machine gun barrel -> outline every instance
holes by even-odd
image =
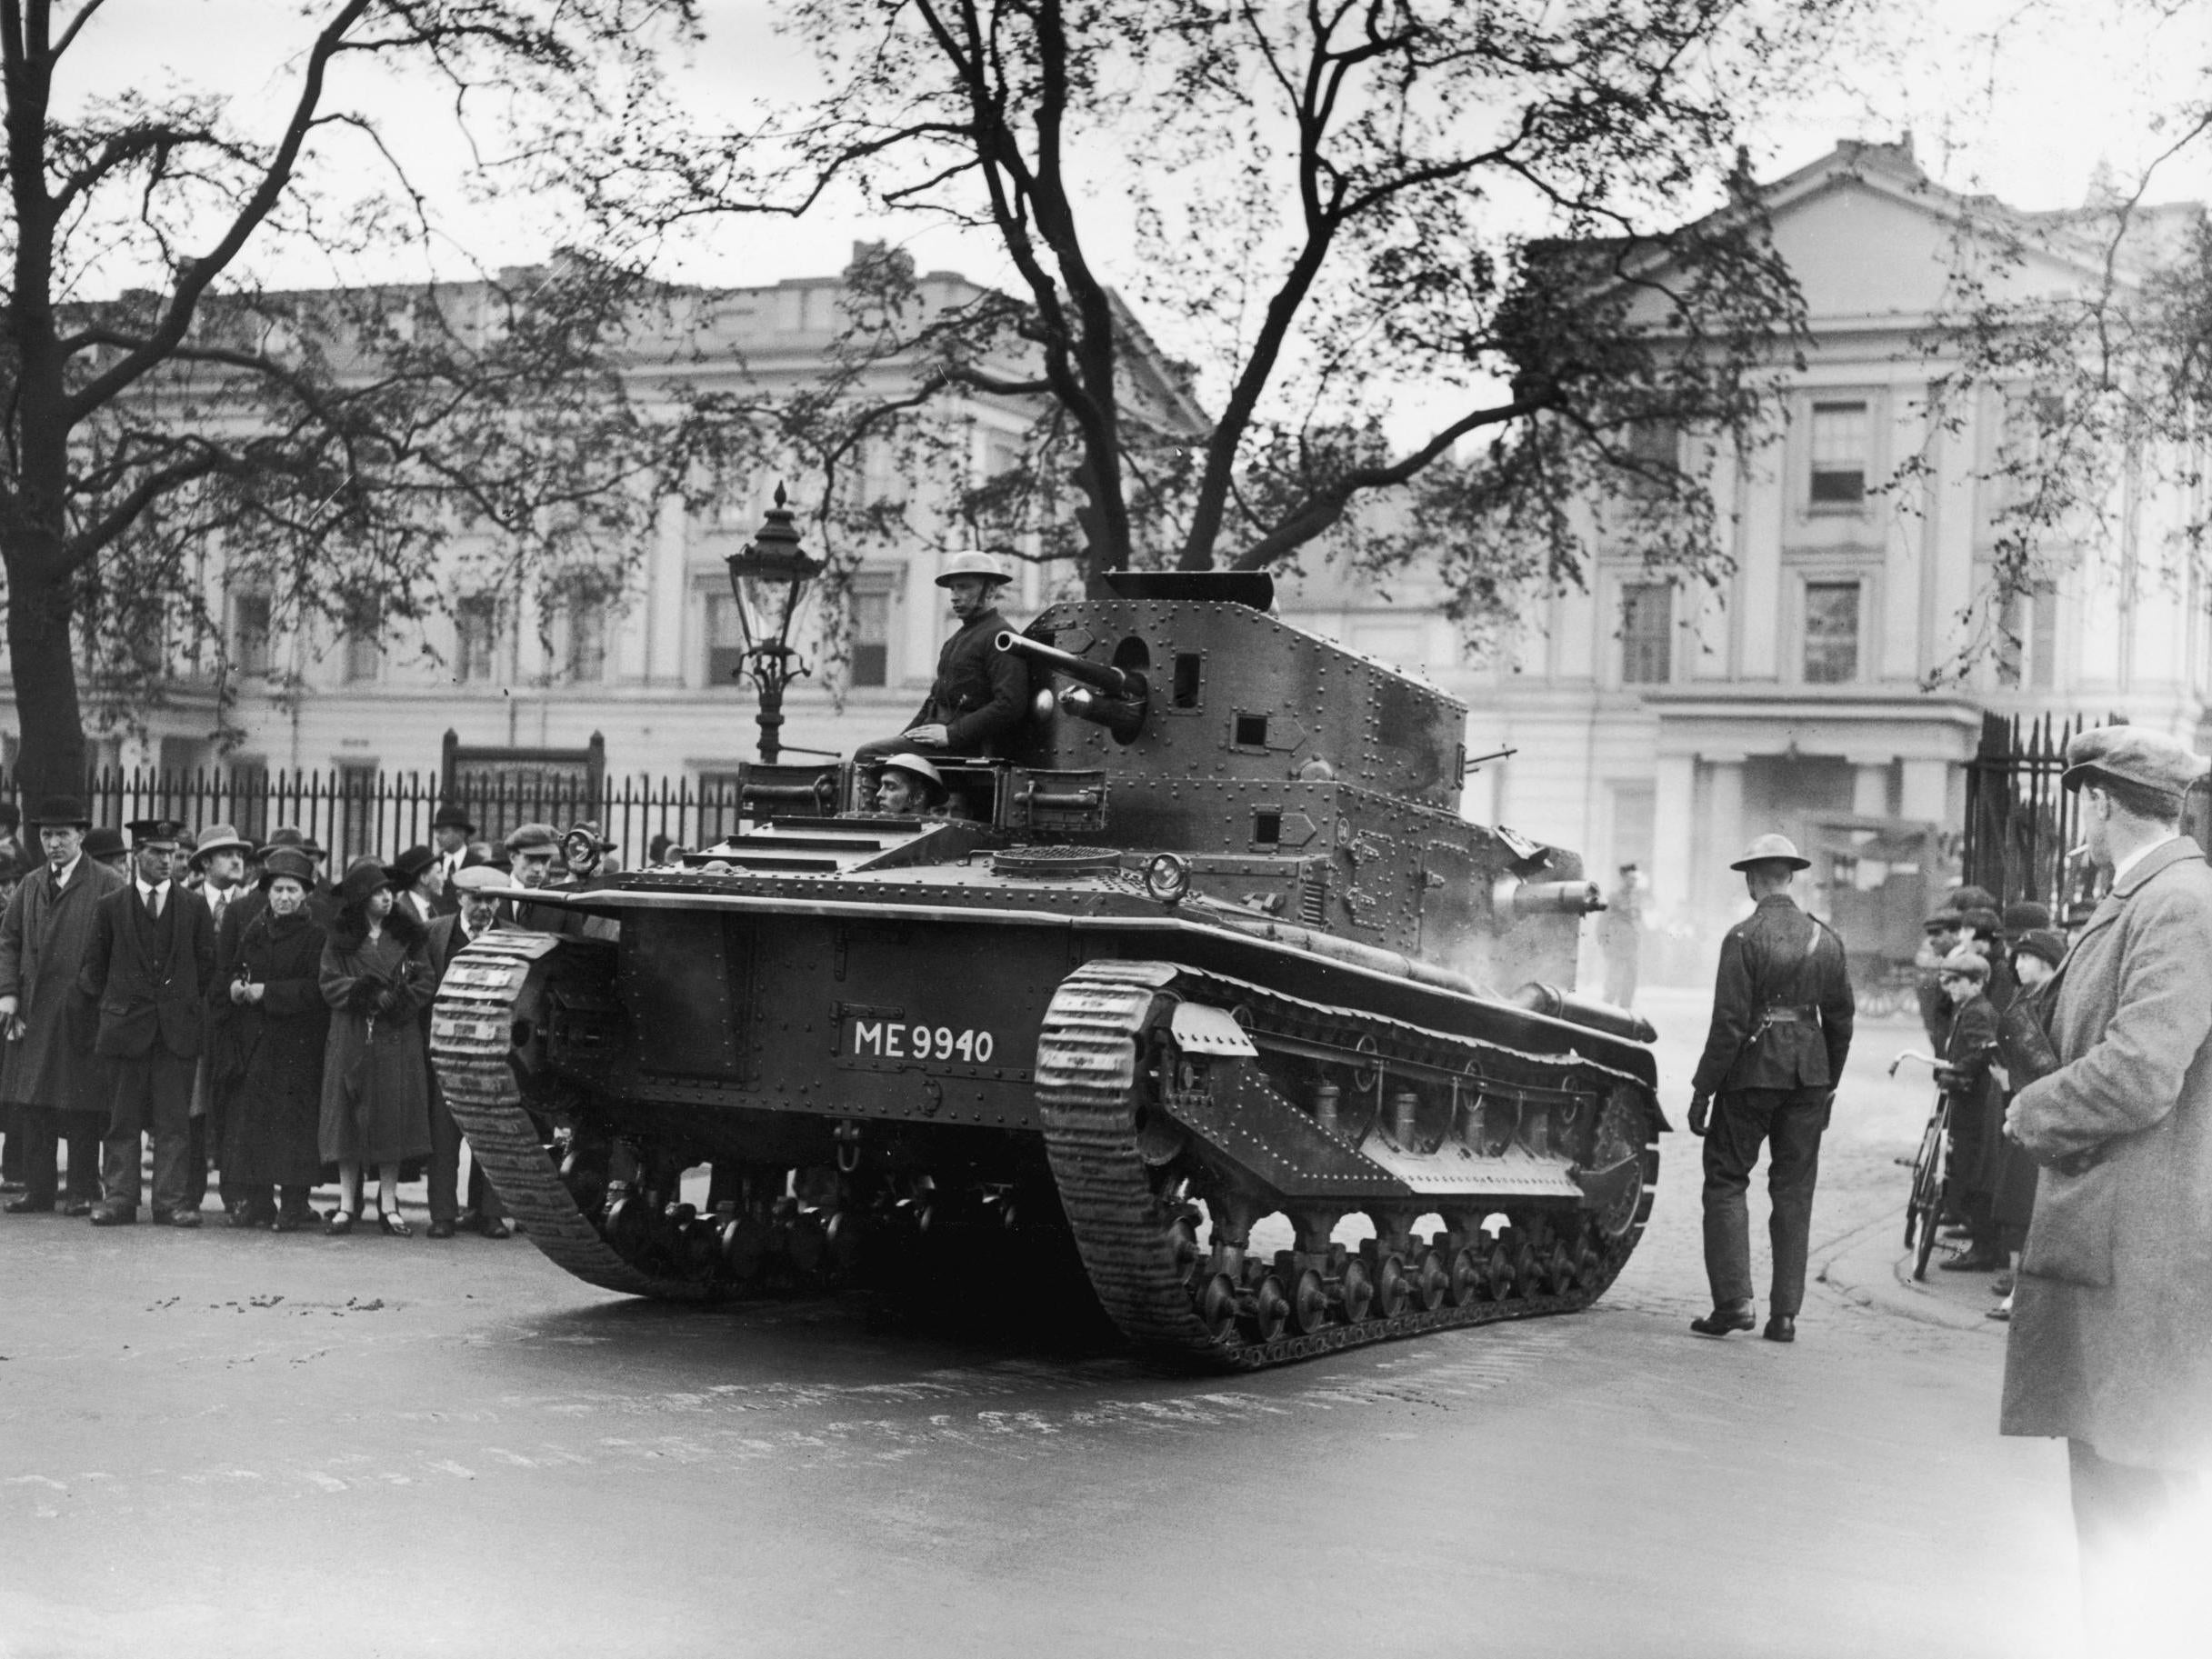
[[[1018,655],[1036,665],[1058,673],[1114,698],[1138,702],[1146,696],[1146,689],[1142,676],[1130,671],[1095,663],[1010,631],[1002,631],[996,635],[996,649]]]

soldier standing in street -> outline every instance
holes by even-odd
[[[1819,1144],[1851,1043],[1855,1008],[1842,943],[1830,929],[1798,908],[1787,894],[1796,872],[1810,865],[1785,836],[1767,834],[1729,867],[1742,873],[1757,909],[1724,936],[1707,1043],[1693,1079],[1690,1128],[1704,1137],[1704,1248],[1714,1310],[1691,1324],[1697,1333],[1717,1336],[1755,1325],[1746,1191],[1763,1144],[1769,1144],[1770,1239],[1774,1261],[1770,1315],[1763,1334],[1770,1341],[1792,1342],[1803,1294]]]

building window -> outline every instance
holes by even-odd
[[[1814,404],[1812,412],[1811,442],[1810,502],[1816,505],[1857,505],[1865,498],[1870,429],[1867,405],[1862,401]]]
[[[2057,595],[2049,586],[2041,586],[2027,592],[2007,595],[2001,615],[1997,657],[1998,684],[2007,688],[2027,687],[2037,691],[2048,691],[2054,686],[2057,638]]]
[[[237,672],[242,675],[266,676],[273,669],[272,601],[268,593],[248,591],[233,595],[234,636],[233,657]]]
[[[1804,680],[1813,684],[1844,684],[1857,679],[1858,669],[1858,645],[1861,585],[1857,581],[1807,583],[1806,588]]]
[[[1665,684],[1671,678],[1672,589],[1666,584],[1628,584],[1623,587],[1621,635],[1623,651],[1622,681],[1627,685]]]
[[[343,670],[345,679],[350,683],[372,682],[377,678],[383,656],[377,617],[373,608],[365,609],[356,607],[345,628]]]
[[[735,684],[745,656],[744,635],[734,596],[726,592],[707,591],[705,597],[706,684],[711,687],[727,686]]]
[[[565,633],[564,677],[576,684],[596,684],[604,680],[607,648],[606,601],[593,583],[579,580],[567,585],[560,594],[558,602]]]
[[[1663,495],[1671,487],[1679,467],[1680,429],[1672,422],[1656,419],[1635,421],[1626,428],[1623,445],[1630,466],[1629,488],[1639,495]]]
[[[495,678],[498,634],[498,607],[495,595],[479,594],[463,596],[455,604],[456,646],[454,678],[462,683],[486,683]]]
[[[853,594],[853,627],[850,682],[854,687],[880,687],[888,685],[888,658],[890,623],[890,594],[886,591],[859,592]]]

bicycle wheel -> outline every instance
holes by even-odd
[[[1945,1179],[1947,1114],[1939,1110],[1924,1146],[1925,1163],[1917,1168],[1913,1204],[1918,1208],[1918,1235],[1915,1250],[1913,1279],[1923,1282],[1939,1234]]]
[[[1914,1247],[1927,1204],[1927,1173],[1932,1159],[1937,1156],[1940,1133],[1936,1118],[1931,1116],[1914,1157],[1908,1162],[1912,1174],[1908,1188],[1908,1199],[1902,1247],[1908,1250]]]

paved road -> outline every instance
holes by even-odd
[[[1228,1382],[1157,1376],[1109,1354],[995,1351],[876,1331],[836,1306],[699,1314],[614,1300],[556,1274],[526,1244],[95,1231],[52,1218],[7,1219],[0,1244],[0,1654],[632,1654],[663,1642],[736,1654],[1124,1654],[1147,1644],[1241,1653],[2039,1655],[2069,1652],[2072,1562],[2059,1451],[1993,1434],[2001,1344],[1994,1330],[1930,1324],[1817,1289],[1797,1346],[1692,1338],[1683,1322],[1705,1302],[1697,1254],[1694,1143],[1671,1138],[1654,1229],[1616,1292],[1586,1316],[1452,1334]],[[1824,1254],[1884,1253],[1922,1093],[1880,1083],[1878,1064],[1912,1034],[1873,1030],[1833,1137],[1817,1226]],[[1674,1110],[1701,1014],[1696,998],[1655,996]]]

